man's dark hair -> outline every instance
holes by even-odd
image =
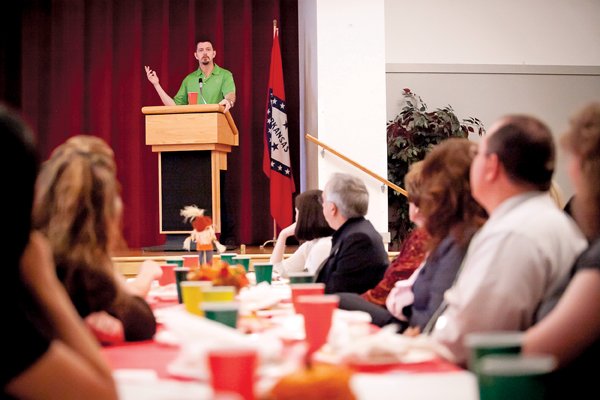
[[[196,51],[198,44],[198,43],[205,42],[209,42],[213,48],[214,51],[214,45],[212,40],[210,39],[212,38],[204,37],[198,37],[195,42],[194,51]]]
[[[487,154],[497,154],[509,177],[516,182],[531,185],[542,191],[549,190],[555,165],[555,148],[553,139],[550,129],[542,122],[534,117],[522,115],[513,115],[504,118],[502,124],[489,138],[487,142]]]

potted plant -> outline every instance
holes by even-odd
[[[403,186],[404,177],[412,163],[423,159],[432,147],[444,140],[451,137],[468,137],[469,133],[476,133],[480,136],[486,132],[480,119],[470,117],[460,120],[450,105],[433,111],[429,111],[425,102],[416,94],[406,87],[403,91],[403,103],[400,113],[387,124],[388,176],[388,180]],[[392,190],[389,193],[389,228],[391,235],[390,249],[397,249],[399,244],[413,227],[408,217],[408,203],[406,197],[399,193]]]

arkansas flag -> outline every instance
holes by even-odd
[[[270,68],[264,137],[263,171],[270,180],[270,214],[280,228],[288,226],[293,222],[292,203],[292,194],[295,190],[291,169],[287,114],[285,98],[282,65],[278,34],[278,29],[274,28],[274,32]]]

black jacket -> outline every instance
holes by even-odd
[[[389,262],[388,255],[380,235],[369,221],[362,217],[349,219],[332,235],[332,249],[330,255],[325,261],[317,276],[316,282],[322,282],[326,284],[325,293],[347,292],[362,293],[372,288],[382,279]]]

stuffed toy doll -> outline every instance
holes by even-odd
[[[191,252],[192,244],[195,244],[195,250],[198,251],[200,265],[208,264],[212,262],[213,253],[214,249],[213,244],[220,254],[226,250],[225,246],[219,243],[217,239],[212,220],[210,217],[204,215],[205,210],[194,205],[186,206],[180,210],[180,215],[184,217],[184,222],[190,222],[193,228],[190,236],[185,239],[183,248]]]

